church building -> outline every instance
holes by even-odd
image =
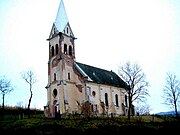
[[[76,38],[70,26],[63,1],[61,0],[60,3],[59,8],[48,39],[47,40],[49,43],[49,49],[48,72],[48,82],[46,87],[47,91],[47,103],[44,107],[45,116],[50,117],[55,117],[60,115],[73,114],[87,114],[90,116],[114,115],[113,116],[127,115],[128,111],[128,95],[127,91],[128,87],[126,83],[114,72],[103,69],[82,63],[76,61],[75,52],[75,42]]]

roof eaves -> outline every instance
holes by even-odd
[[[75,68],[80,72],[83,77],[87,77],[88,79],[88,81],[93,81],[82,69],[78,66],[79,65],[75,63]]]

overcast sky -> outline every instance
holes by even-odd
[[[69,21],[74,34],[78,38],[75,42],[76,57],[76,61],[108,70],[112,70],[117,73],[118,66],[128,61],[137,62],[141,67],[147,78],[147,80],[150,84],[149,91],[150,96],[147,102],[150,106],[152,114],[153,113],[171,110],[163,104],[162,94],[165,83],[166,72],[174,72],[180,80],[180,57],[179,53],[180,49],[180,0],[92,0],[64,0],[64,3]],[[0,24],[1,28],[0,33],[0,76],[6,76],[11,82],[14,87],[14,91],[5,96],[5,105],[14,106],[20,104],[27,107],[28,101],[30,94],[28,85],[22,78],[20,74],[22,72],[30,69],[34,71],[37,76],[37,81],[33,86],[33,95],[31,107],[39,108],[43,109],[44,104],[46,106],[47,98],[45,86],[47,85],[48,75],[47,69],[48,55],[48,43],[47,39],[50,33],[51,28],[56,16],[60,0],[0,0]],[[0,98],[0,102],[2,102],[2,98]]]

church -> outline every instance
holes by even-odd
[[[127,94],[128,87],[126,83],[114,72],[103,69],[82,63],[76,61],[75,52],[75,42],[76,38],[70,26],[63,1],[61,0],[56,17],[51,29],[50,34],[47,40],[49,44],[48,77],[48,82],[46,87],[47,93],[47,103],[44,107],[45,116],[50,117],[55,117],[60,115],[73,114],[84,114],[90,116],[100,116],[107,115],[119,116],[128,114],[128,92]]]

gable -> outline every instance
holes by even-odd
[[[76,38],[75,37],[70,26],[69,21],[66,26],[65,25],[64,30],[63,28],[61,33],[65,33],[64,34],[69,36],[70,37]],[[60,33],[57,28],[55,24],[53,22],[53,25],[51,29],[50,34],[48,39],[50,39],[54,37],[58,34]]]
[[[115,72],[111,71],[109,71],[95,67],[88,65],[77,62],[75,63],[81,68],[85,75],[86,74],[91,80],[91,81],[95,83],[108,85],[117,87],[121,87],[127,89],[128,87],[128,86]]]
[[[74,35],[70,26],[69,21],[65,27],[64,26],[63,33],[69,36],[74,37]]]
[[[49,39],[53,37],[54,35],[58,33],[58,31],[54,23],[53,24],[53,25],[50,32]]]

